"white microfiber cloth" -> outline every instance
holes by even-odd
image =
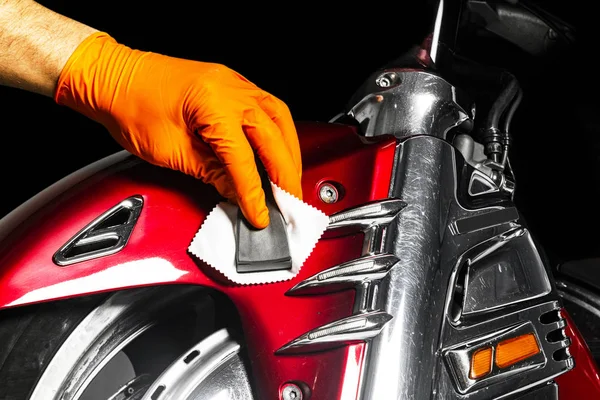
[[[188,249],[191,253],[224,275],[233,282],[240,284],[253,284],[270,283],[288,280],[297,275],[306,260],[329,224],[329,217],[319,210],[283,190],[271,182],[274,198],[286,224],[288,242],[292,265],[291,270],[284,270],[238,273],[236,269],[235,256],[236,252],[235,229],[238,213],[238,207],[226,202],[219,203],[209,214],[195,236]]]

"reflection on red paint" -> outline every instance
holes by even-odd
[[[600,399],[600,377],[598,368],[584,339],[575,324],[566,311],[562,308],[561,313],[568,323],[565,332],[572,342],[569,348],[569,351],[575,362],[575,367],[570,371],[556,378],[559,388],[559,396],[560,400]]]
[[[189,176],[145,163],[132,156],[118,157],[89,176],[66,185],[46,198],[46,205],[15,216],[19,221],[0,244],[0,308],[84,295],[102,291],[160,284],[191,284],[211,287],[229,296],[239,312],[246,339],[245,350],[252,361],[252,374],[259,399],[277,400],[281,384],[290,381],[304,382],[311,388],[311,400],[356,399],[365,347],[359,344],[313,353],[297,355],[275,356],[274,352],[283,345],[308,331],[352,314],[354,291],[350,290],[318,296],[285,296],[286,291],[304,279],[325,269],[360,256],[363,238],[361,233],[320,240],[294,280],[265,285],[235,286],[188,253],[187,248],[206,216],[221,199],[214,189]],[[303,159],[303,200],[328,215],[372,201],[387,198],[397,140],[393,137],[363,138],[351,126],[323,123],[296,123]],[[87,224],[122,200],[137,193],[144,198],[144,208],[127,246],[119,253],[60,268],[52,262],[53,253]],[[327,204],[320,200],[317,189],[322,180],[334,181],[344,188],[344,195],[338,202]],[[91,282],[97,276],[106,279]]]

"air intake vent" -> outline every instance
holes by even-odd
[[[141,212],[143,204],[143,197],[136,195],[124,200],[97,218],[80,231],[55,253],[53,260],[58,266],[65,266],[92,259],[117,253],[125,247]]]

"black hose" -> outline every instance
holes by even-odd
[[[502,132],[504,135],[502,142],[503,150],[501,163],[503,170],[506,166],[508,158],[508,154],[511,143],[510,126],[515,113],[521,102],[523,94],[523,92],[520,88],[515,99],[510,106],[506,114],[503,125]]]
[[[520,87],[516,78],[511,74],[505,71],[503,75],[503,80],[507,81],[502,91],[490,108],[485,123],[483,127],[482,138],[484,145],[484,152],[493,162],[500,163],[504,160],[503,153],[504,153],[503,144],[505,138],[499,127],[501,118],[515,98],[520,90]]]
[[[508,82],[490,109],[485,126],[488,129],[495,130],[499,130],[499,122],[506,109],[520,89],[517,79],[512,74],[505,72]]]
[[[509,134],[510,130],[510,126],[514,115],[521,102],[523,96],[523,92],[520,88],[515,99],[511,105],[508,111],[504,120],[504,122],[502,130],[505,135]]]

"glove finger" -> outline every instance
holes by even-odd
[[[293,118],[288,107],[283,101],[272,95],[266,93],[266,95],[260,104],[262,108],[269,117],[277,126],[293,160],[299,174],[301,177],[302,171],[302,164],[300,147],[297,133]]]
[[[256,151],[264,165],[271,180],[282,189],[302,200],[302,192],[300,176],[295,163],[292,157],[279,128],[262,109],[257,108],[247,113],[244,122],[244,128],[251,145]]]
[[[269,216],[265,201],[265,196],[255,162],[255,157],[251,147],[239,123],[235,124],[227,122],[223,122],[206,127],[198,132],[204,140],[212,149],[221,164],[233,187],[237,201],[246,219],[255,227],[261,229],[269,225]]]
[[[162,163],[173,169],[181,171],[215,187],[219,194],[230,201],[235,202],[236,195],[232,183],[221,162],[210,147],[197,138],[193,138],[187,145],[183,145],[179,147],[179,151],[169,157],[169,162]]]

